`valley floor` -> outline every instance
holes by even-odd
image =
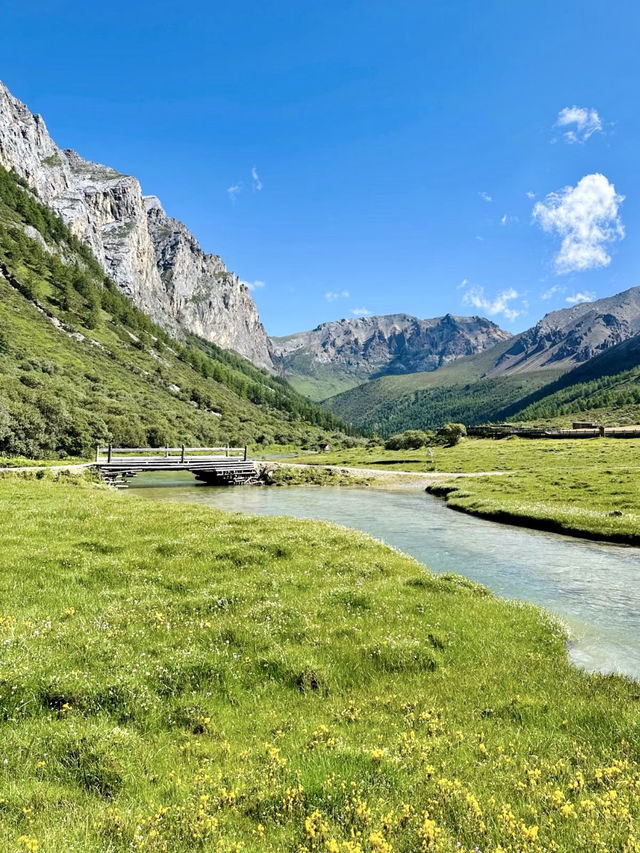
[[[226,514],[192,506],[139,500],[84,481],[81,474],[4,474],[0,480],[0,511],[6,520],[0,557],[0,849],[14,851],[234,850],[307,851],[515,851],[638,850],[640,807],[638,684],[616,676],[587,675],[568,664],[564,633],[537,607],[502,600],[457,575],[435,577],[421,564],[363,534],[324,523]]]
[[[450,507],[486,518],[574,535],[636,545],[640,544],[640,441],[631,439],[559,440],[511,439],[465,439],[454,447],[403,451],[388,451],[381,447],[340,451],[305,456],[293,461],[315,465],[337,465],[355,469],[424,473],[425,480],[438,479],[430,485],[430,492],[444,496]],[[446,471],[455,474],[476,474],[473,478],[442,480]]]

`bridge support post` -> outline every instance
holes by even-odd
[[[184,443],[181,447],[181,463],[183,463],[184,465],[185,459],[185,446]]]
[[[248,455],[248,448],[246,444],[244,447],[244,461],[247,461]]]
[[[112,459],[112,446],[111,442],[108,446],[108,460],[107,458],[108,463],[111,463]]]

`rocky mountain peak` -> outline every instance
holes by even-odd
[[[634,287],[621,293],[591,302],[587,302],[548,313],[534,326],[516,337],[513,345],[498,360],[488,376],[524,372],[548,368],[567,368],[583,363],[640,332],[640,287]]]
[[[346,389],[376,376],[434,370],[460,357],[477,353],[496,343],[509,339],[511,335],[487,319],[478,316],[464,317],[448,314],[443,317],[422,319],[405,314],[392,314],[343,319],[324,323],[312,330],[272,340],[273,348],[284,375],[300,388],[319,397],[329,388],[334,392]]]

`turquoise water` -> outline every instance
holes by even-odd
[[[570,630],[570,655],[575,663],[591,671],[620,672],[640,679],[640,549],[593,542],[484,521],[447,509],[441,500],[421,492],[374,490],[326,487],[253,488],[214,488],[195,484],[190,475],[151,475],[143,475],[133,480],[130,493],[156,499],[195,503],[226,511],[268,515],[280,515],[327,520],[364,531],[413,556],[437,572],[457,572],[483,584],[501,596],[534,602],[556,613]]]

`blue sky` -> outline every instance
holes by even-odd
[[[167,3],[163,0],[111,0],[109,4],[4,0],[0,33],[0,77],[15,95],[43,115],[56,142],[140,178],[144,192],[159,195],[168,213],[186,222],[206,250],[220,254],[231,269],[251,284],[264,322],[270,334],[286,334],[354,313],[485,314],[513,332],[531,325],[547,311],[640,285],[640,171],[638,167],[640,54],[637,48],[640,8],[632,2],[452,0],[426,2],[355,0]]]

